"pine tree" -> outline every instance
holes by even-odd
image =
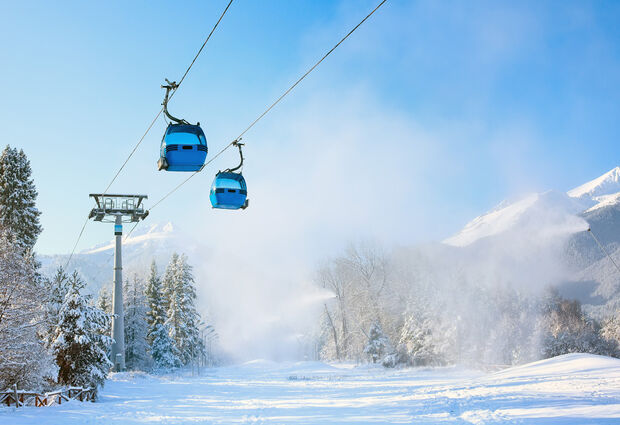
[[[455,344],[456,330],[454,325],[435,313],[430,312],[427,307],[419,303],[415,312],[408,315],[401,329],[400,338],[398,346],[399,356],[399,361],[413,366],[444,365],[453,361]]]
[[[7,145],[0,157],[0,224],[14,235],[19,244],[25,249],[32,250],[42,229],[39,223],[40,213],[36,207],[36,199],[38,194],[31,176],[32,173],[30,163],[22,149],[18,150]]]
[[[376,363],[382,359],[388,349],[389,343],[388,339],[385,335],[379,322],[375,321],[371,326],[369,333],[368,339],[368,343],[364,349],[364,354],[366,354],[369,358],[372,363]]]
[[[111,315],[113,314],[112,305],[112,296],[109,287],[104,285],[100,289],[98,295],[96,304],[99,309]]]
[[[180,355],[180,359],[183,365],[188,365],[195,359],[203,355],[204,348],[201,341],[198,328],[200,321],[200,317],[195,307],[196,295],[191,267],[187,263],[186,256],[179,256],[175,253],[166,269],[163,284],[167,308],[167,319],[166,324],[169,328],[169,333]]]
[[[166,313],[165,302],[163,294],[162,282],[157,273],[157,269],[155,261],[152,262],[150,274],[145,292],[147,307],[146,319],[147,323],[147,340],[150,354],[153,360],[155,370],[168,370],[180,366],[179,353],[169,335],[169,329],[166,323],[167,318]]]
[[[124,314],[125,342],[125,350],[126,366],[128,370],[145,370],[147,361],[147,333],[148,329],[146,319],[147,309],[143,283],[135,274],[132,281],[126,281],[124,290],[125,298]]]
[[[53,277],[44,279],[45,290],[47,297],[45,304],[46,330],[44,336],[44,338],[48,347],[52,344],[54,337],[55,330],[58,324],[60,316],[60,311],[66,295],[70,289],[69,278],[68,276],[62,267],[58,267]]]
[[[93,388],[96,394],[99,387],[103,385],[108,372],[112,364],[106,354],[111,343],[111,338],[105,334],[109,328],[111,317],[93,305],[90,296],[84,296],[79,292],[86,286],[75,271],[69,280],[70,287],[60,310],[60,317],[52,346],[59,369],[58,376],[58,382],[67,385],[73,385]]]

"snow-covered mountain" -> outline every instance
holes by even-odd
[[[602,304],[620,296],[620,276],[616,268],[598,246],[586,229],[590,227],[610,255],[620,261],[620,167],[616,167],[603,175],[565,193],[554,191],[531,194],[511,202],[504,201],[492,210],[472,220],[460,232],[442,241],[446,245],[489,254],[489,248],[513,243],[515,239],[531,236],[530,240],[542,241],[548,246],[563,245],[565,266],[571,271],[570,280],[563,285],[565,295],[574,297],[591,304]]]
[[[601,197],[605,197],[614,194],[618,195],[620,192],[620,166],[613,169],[599,177],[578,187],[568,191],[567,193],[570,197],[590,199],[596,201],[602,201]]]
[[[504,201],[492,210],[476,218],[470,222],[458,233],[444,240],[445,244],[460,247],[468,246],[488,237],[499,235],[503,233],[515,231],[524,227],[556,227],[560,225],[564,226],[573,224],[578,229],[580,224],[577,220],[572,220],[573,217],[588,208],[589,204],[557,191],[546,191],[548,192],[531,194],[512,202]]]
[[[444,244],[463,247],[471,244],[484,238],[516,230],[521,227],[548,217],[556,219],[562,216],[570,216],[579,215],[585,218],[592,216],[594,212],[602,210],[615,209],[620,205],[620,167],[617,167],[595,179],[565,193],[554,191],[530,194],[513,202],[504,201],[492,210],[476,218],[470,222],[458,233],[444,240]],[[539,225],[549,224],[543,222]]]
[[[199,246],[175,227],[170,221],[166,223],[148,224],[140,225],[127,240],[123,240],[123,266],[124,278],[129,278],[134,273],[144,274],[149,268],[152,260],[155,260],[160,270],[164,268],[173,252],[186,254],[191,262],[196,261],[203,255]],[[85,279],[91,292],[97,292],[102,285],[112,282],[113,270],[114,239],[84,250],[74,255],[69,266],[69,271],[77,270]],[[42,272],[46,275],[52,275],[59,266],[64,266],[69,255],[43,255],[38,257],[42,264]]]

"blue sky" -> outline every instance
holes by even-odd
[[[619,165],[620,95],[620,5],[616,2],[451,2],[390,0],[285,100],[245,137],[250,208],[242,213],[214,211],[209,208],[208,191],[214,173],[238,161],[231,150],[164,203],[148,218],[153,222],[172,221],[209,245],[227,244],[257,255],[291,249],[290,261],[315,260],[339,249],[352,239],[374,238],[389,243],[405,244],[443,239],[500,201],[529,191],[570,189]],[[92,204],[87,194],[103,190],[160,107],[163,78],[179,79],[228,1],[205,2],[3,2],[0,20],[1,79],[5,86],[0,110],[4,142],[24,149],[32,163],[44,230],[36,248],[42,253],[68,253]],[[319,57],[375,6],[375,1],[262,1],[236,0],[169,107],[172,113],[203,124],[212,154],[233,139]],[[130,161],[111,191],[148,193],[152,203],[183,179],[180,174],[157,172],[155,164],[164,123],[161,119]],[[78,250],[109,240],[113,234],[108,225],[90,223]]]

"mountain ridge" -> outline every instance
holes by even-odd
[[[539,193],[530,193],[512,202],[502,201],[494,208],[470,221],[457,233],[443,240],[444,244],[462,247],[474,243],[480,239],[505,232],[516,226],[528,216],[537,213],[542,209],[548,208],[560,210],[566,215],[582,215],[602,208],[613,207],[620,204],[620,165],[594,179],[564,193],[552,190]]]

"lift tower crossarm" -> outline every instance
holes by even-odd
[[[144,219],[148,216],[148,211],[143,208],[143,200],[148,198],[148,196],[139,194],[133,195],[129,194],[90,194],[89,196],[95,199],[96,207],[91,210],[88,218],[94,218],[94,221],[116,222],[116,217],[120,215],[122,222],[137,222]]]

